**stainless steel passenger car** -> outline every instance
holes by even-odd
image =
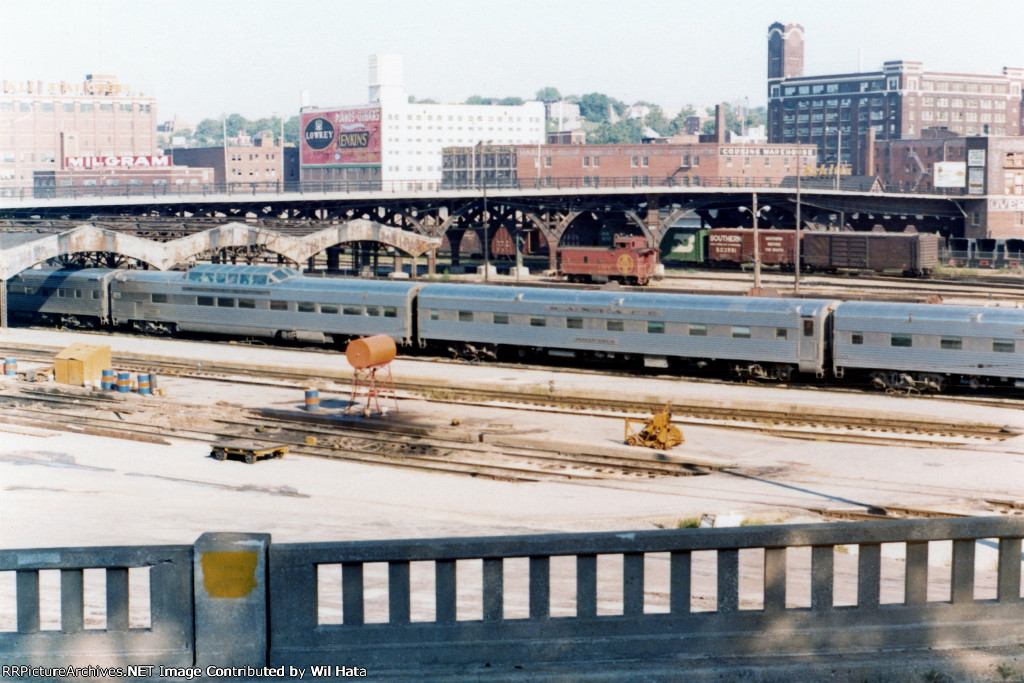
[[[95,327],[109,322],[110,315],[108,298],[106,293],[107,285],[116,271],[101,269],[44,268],[26,270],[11,278],[7,284],[8,300],[8,312],[12,317],[71,327]]]
[[[834,372],[839,378],[852,371],[866,373],[878,388],[939,391],[951,380],[963,380],[973,386],[1014,383],[1024,387],[1024,309],[1016,308],[863,302],[846,302],[839,305],[834,314]]]
[[[828,315],[837,302],[822,300],[796,300],[547,289],[441,284],[424,285],[418,294],[420,341],[489,348],[500,347],[558,355],[629,356],[642,357],[647,365],[664,368],[670,361],[725,362],[738,375],[787,379],[794,370],[824,377],[828,364]]]
[[[200,265],[186,272],[121,271],[111,285],[111,318],[114,325],[126,325],[150,333],[170,333],[184,331],[265,337],[326,343],[345,338],[376,334],[388,334],[400,344],[409,344],[413,338],[413,302],[420,285],[412,283],[305,277],[293,269],[267,266]]]

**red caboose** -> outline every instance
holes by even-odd
[[[560,273],[564,275],[572,282],[606,282],[611,280],[629,284],[645,285],[653,278],[659,276],[659,250],[647,246],[646,238],[639,236],[620,236],[615,238],[613,248],[595,246],[587,247],[561,247],[558,251],[561,261]]]

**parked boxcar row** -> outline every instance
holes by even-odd
[[[827,272],[841,270],[895,272],[910,276],[927,276],[940,264],[941,238],[934,234],[803,231],[800,236],[801,250],[801,270]],[[749,229],[714,228],[689,232],[670,252],[669,258],[691,265],[719,267],[755,263],[753,231]],[[759,258],[763,266],[775,266],[792,270],[796,263],[796,231],[767,229],[758,231]]]
[[[372,334],[387,334],[407,349],[423,348],[484,358],[545,356],[642,362],[647,367],[720,369],[736,376],[786,381],[798,374],[822,379],[859,378],[879,388],[940,391],[950,384],[1024,386],[1024,308],[852,302],[825,300],[708,296],[366,280],[308,277],[286,267],[205,265],[183,272],[88,269],[34,269],[23,272],[8,282],[8,304],[12,317],[71,327],[112,327],[166,335],[188,332],[332,343]]]

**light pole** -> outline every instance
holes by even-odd
[[[752,209],[747,207],[739,207],[740,212],[750,212],[752,216],[753,226],[752,232],[754,251],[754,289],[757,295],[760,293],[761,285],[761,276],[760,269],[761,265],[759,239],[758,220],[760,212],[769,211],[771,206],[763,206],[759,211],[757,203],[757,193],[752,193]]]

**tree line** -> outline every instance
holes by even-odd
[[[664,138],[683,132],[686,119],[697,114],[694,105],[686,105],[670,120],[659,105],[643,101],[636,102],[633,106],[647,107],[647,113],[641,118],[621,119],[630,105],[604,93],[594,92],[581,95],[567,95],[563,97],[557,88],[549,86],[537,90],[534,99],[547,103],[563,101],[579,105],[588,144],[620,144],[641,143],[645,129],[651,129]],[[170,147],[173,137],[183,137],[188,146],[223,146],[225,129],[229,139],[237,136],[244,130],[249,136],[267,130],[274,136],[275,144],[279,144],[282,130],[282,117],[276,116],[248,119],[236,113],[217,119],[203,119],[194,129],[178,130],[168,134],[162,134],[164,144]],[[746,128],[757,126],[766,121],[765,107],[747,108],[724,102],[726,106],[726,128],[740,135]],[[466,99],[465,104],[515,106],[525,103],[522,97],[489,97],[473,95]],[[283,120],[284,143],[288,145],[298,145],[300,138],[300,119],[298,115]],[[409,103],[437,104],[434,99],[409,97]],[[704,123],[701,133],[711,133],[714,129],[714,121]],[[714,116],[714,107],[707,107],[704,116]],[[554,131],[558,124],[549,120],[548,131]]]

